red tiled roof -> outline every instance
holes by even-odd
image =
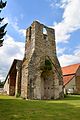
[[[67,76],[63,76],[63,80],[64,86],[72,80],[72,78],[76,75],[69,75]]]
[[[63,75],[75,74],[80,65],[80,63],[71,65],[63,67],[62,66],[62,71]]]

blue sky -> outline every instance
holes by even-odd
[[[4,80],[9,70],[11,65],[14,58],[19,59],[23,59],[24,53],[25,34],[25,29],[30,26],[33,21],[35,20],[39,20],[39,21],[47,26],[51,27],[55,29],[56,42],[57,48],[57,52],[58,58],[60,62],[61,66],[64,66],[75,63],[80,63],[80,0],[7,0],[7,5],[1,13],[1,16],[5,17],[3,24],[7,22],[8,22],[7,30],[7,34],[6,34],[4,43],[3,47],[0,47],[0,80]],[[6,0],[2,0],[4,1]]]

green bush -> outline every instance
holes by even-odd
[[[44,65],[40,67],[40,69],[45,71],[48,70],[52,70],[52,65],[51,61],[46,59],[45,62],[45,64]]]
[[[20,93],[18,93],[17,92],[16,97],[20,97]]]

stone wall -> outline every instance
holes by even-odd
[[[14,67],[12,68],[10,73],[9,76],[9,95],[14,96],[15,95],[15,91],[16,81],[16,75],[17,71],[16,70],[16,66],[12,66]]]
[[[21,72],[22,62],[21,60],[17,60],[15,59],[12,64],[8,74],[5,81],[4,88],[4,92],[9,95],[13,96],[16,95],[20,95],[21,93],[21,74],[22,76]]]
[[[54,99],[63,98],[63,81],[61,69],[59,62],[56,55],[56,50],[55,37],[55,33],[54,29],[48,27],[36,21],[34,21],[30,27],[26,30],[26,37],[25,50],[25,54],[22,66],[22,74],[21,91],[21,96],[25,98],[32,99]],[[45,34],[44,32],[45,30]]]
[[[78,71],[77,69],[75,80],[76,78],[76,89],[78,94],[80,94],[80,65],[78,69]]]
[[[9,77],[8,75],[4,85],[4,92],[5,94],[9,95]]]
[[[15,95],[20,95],[21,93],[21,79],[22,75],[21,71],[22,67],[22,61],[21,60],[17,60],[16,67],[17,72],[16,73],[16,82],[15,91]]]

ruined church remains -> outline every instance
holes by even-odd
[[[59,62],[57,58],[56,51],[55,37],[55,33],[54,29],[48,27],[42,24],[37,21],[34,21],[28,29],[27,27],[26,34],[25,51],[24,58],[21,64],[21,83],[19,83],[21,87],[20,86],[20,91],[21,97],[28,99],[56,99],[63,98],[63,80],[61,68]],[[15,89],[16,87],[16,81],[15,83]],[[15,79],[18,78],[16,75]]]

